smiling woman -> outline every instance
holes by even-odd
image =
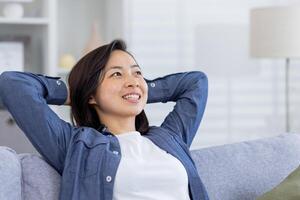
[[[142,134],[148,131],[149,127],[147,118],[144,109],[147,99],[147,85],[141,73],[140,68],[131,54],[126,51],[126,46],[124,42],[120,40],[115,40],[109,44],[100,47],[94,50],[82,58],[74,67],[70,73],[69,78],[69,87],[72,115],[72,119],[75,118],[76,126],[88,126],[100,130],[105,126],[111,131],[117,134],[123,132],[137,130]],[[135,93],[139,95],[139,99],[134,98],[134,95],[126,96],[124,95]]]
[[[62,176],[60,195],[60,200],[139,200],[143,199],[162,200],[209,200],[208,196],[189,151],[191,145],[203,116],[207,100],[208,84],[206,75],[198,71],[176,73],[150,80],[144,79],[140,68],[132,55],[126,51],[125,42],[116,39],[109,44],[100,47],[85,55],[74,67],[69,76],[69,92],[65,83],[57,77],[52,77],[26,72],[3,72],[0,77],[0,96],[16,122],[34,146],[50,165],[54,167]],[[165,103],[171,101],[176,102],[174,108],[165,118],[160,126],[149,126],[144,110],[146,103]],[[70,124],[59,118],[47,104],[64,105],[68,96],[76,124]]]
[[[89,103],[95,109],[102,124],[106,125],[110,131],[116,134],[124,133],[136,130],[135,123],[135,119],[143,110],[146,104],[147,100],[148,88],[139,68],[132,56],[126,52],[121,50],[113,50],[105,67],[103,75],[95,94],[90,97]]]

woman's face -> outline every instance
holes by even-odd
[[[111,54],[109,59],[104,69],[102,81],[98,87],[96,93],[96,95],[89,100],[90,104],[94,105],[99,115],[106,115],[126,117],[139,115],[144,108],[146,104],[148,96],[148,88],[146,83],[143,77],[141,70],[131,55],[130,55],[124,51],[118,50],[114,50]]]

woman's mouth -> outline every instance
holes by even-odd
[[[130,103],[138,103],[141,97],[139,94],[128,94],[121,97],[123,98],[123,99]]]

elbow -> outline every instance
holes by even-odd
[[[10,93],[14,91],[12,87],[14,85],[12,84],[11,84],[13,80],[14,74],[16,72],[10,71],[6,71],[2,73],[1,72],[0,79],[0,98],[4,99],[4,95],[5,96]]]
[[[195,72],[197,73],[197,78],[202,81],[207,83],[208,81],[208,80],[207,76],[204,72],[200,71]]]
[[[196,71],[196,80],[197,80],[196,82],[198,83],[199,87],[205,90],[207,94],[208,90],[208,80],[207,76],[204,72],[200,71]]]
[[[197,74],[197,88],[199,88],[199,90],[198,90],[200,94],[199,95],[203,101],[206,106],[206,102],[208,97],[208,80],[207,76],[204,72],[198,71]]]
[[[1,73],[0,76],[0,83],[1,83],[5,82],[9,80],[14,76],[15,72],[13,71],[5,71]]]
[[[200,83],[204,86],[206,85],[207,87],[208,83],[208,79],[207,76],[204,72],[200,71],[193,71],[186,73],[190,75],[190,79],[194,80],[193,81],[193,83]]]
[[[0,74],[0,91],[4,90],[7,86],[11,79],[12,79],[14,72],[10,71],[6,71]]]
[[[10,74],[11,73],[6,71],[0,74],[0,93],[1,95],[3,91],[6,87],[6,83],[8,78],[9,78]]]

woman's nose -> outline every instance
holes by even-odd
[[[133,77],[128,77],[126,84],[127,87],[139,87],[139,83],[137,79]]]

